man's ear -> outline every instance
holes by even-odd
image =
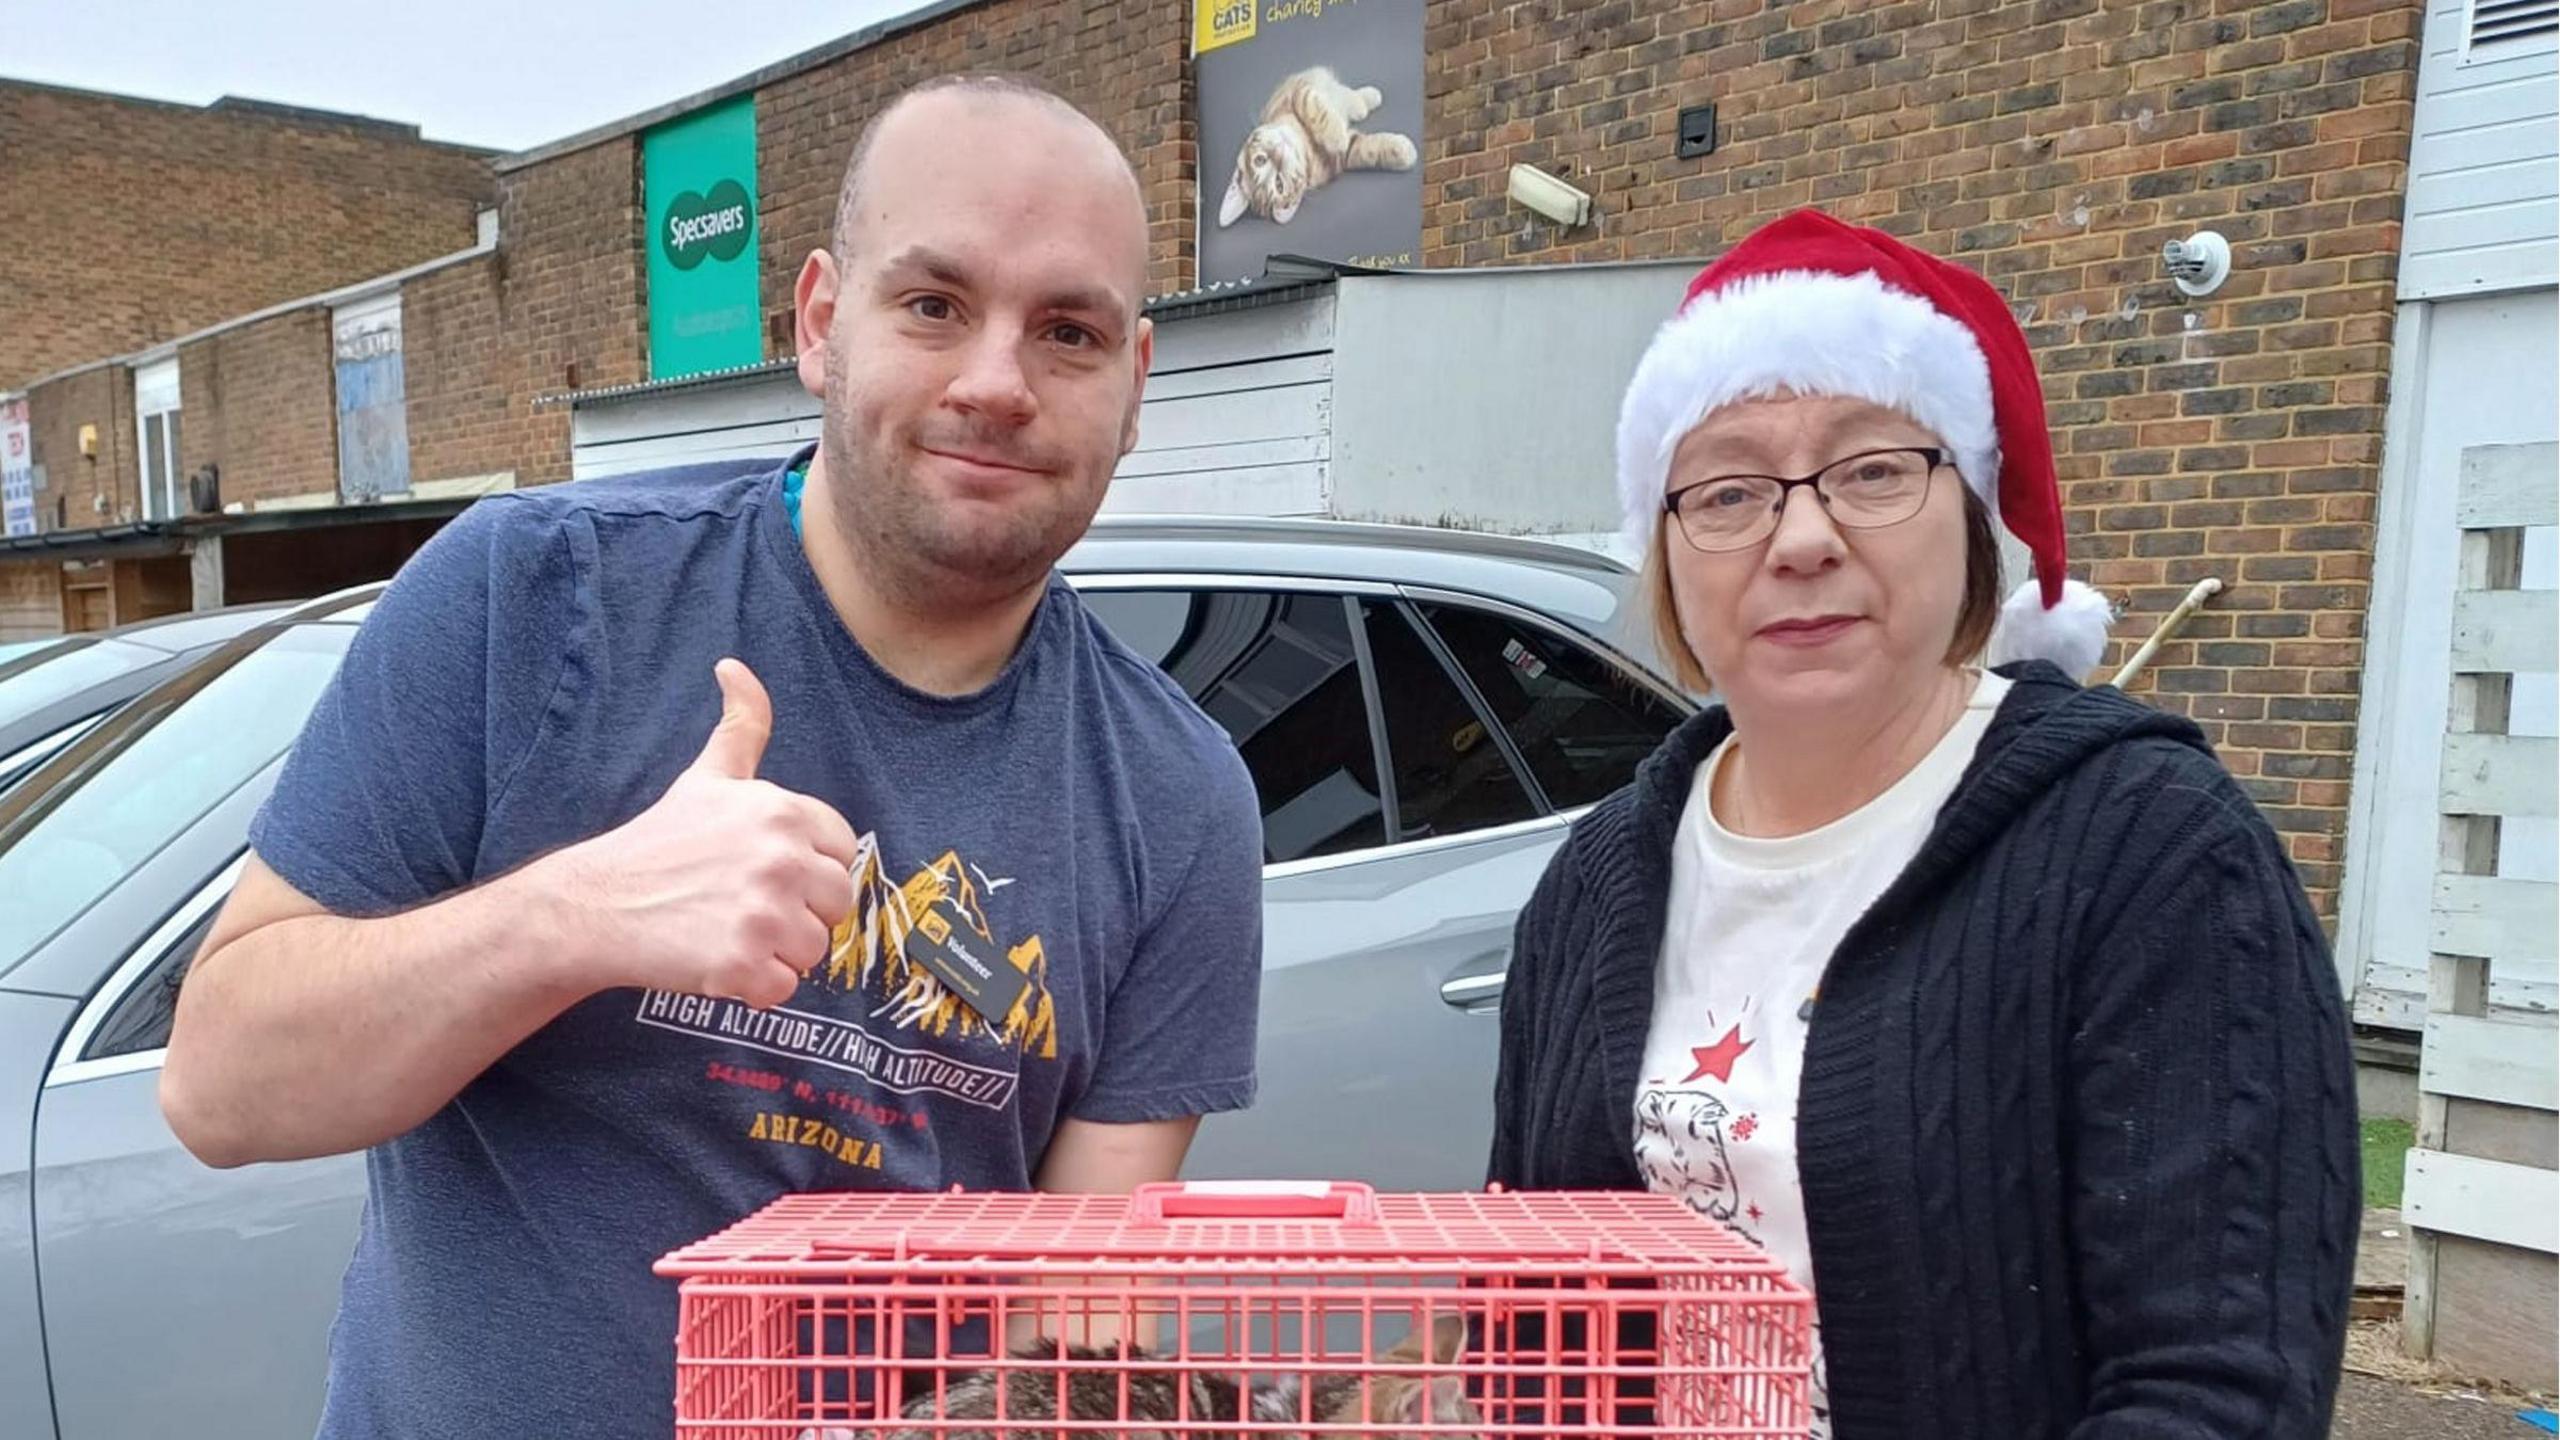
[[[798,378],[808,394],[824,399],[826,380],[826,349],[835,321],[841,276],[834,256],[823,248],[810,252],[795,283],[795,349]]]
[[[1121,450],[1123,457],[1134,450],[1139,438],[1139,420],[1144,398],[1145,385],[1152,368],[1154,327],[1151,319],[1141,316],[1138,320],[1133,348],[1135,371],[1133,387],[1125,418]]]

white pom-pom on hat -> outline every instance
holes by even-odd
[[[2078,581],[2065,581],[2060,602],[2046,606],[2038,582],[2031,580],[2014,589],[2003,604],[1989,644],[1988,663],[1997,666],[2028,659],[2047,660],[2077,679],[2096,667],[2104,653],[2108,630],[2115,618],[2113,606],[2100,592]]]

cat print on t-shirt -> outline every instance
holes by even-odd
[[[1668,1195],[1799,1268],[1807,1257],[1800,1198],[1794,1182],[1793,1092],[1808,1014],[1793,976],[1779,976],[1781,994],[1764,1005],[1758,992],[1749,992],[1729,1014],[1722,1008],[1679,1007],[1656,1021],[1682,1026],[1675,1041],[1648,1046],[1648,1070],[1637,1091],[1635,1153],[1648,1189]],[[1815,1329],[1811,1440],[1827,1440],[1831,1433],[1827,1400],[1827,1371]]]

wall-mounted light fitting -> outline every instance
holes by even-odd
[[[1560,225],[1575,227],[1588,223],[1592,213],[1592,195],[1533,166],[1515,164],[1509,172],[1508,197]]]

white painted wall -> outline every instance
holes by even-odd
[[[1258,306],[1165,319],[1156,328],[1156,355],[1141,411],[1138,445],[1122,462],[1103,504],[1105,513],[1199,513],[1249,515],[1322,515],[1330,504],[1334,435],[1336,297],[1330,289],[1318,289]]]
[[[572,420],[572,479],[587,480],[669,466],[748,458],[781,459],[819,436],[819,402],[802,388],[794,372],[785,372],[577,407]]]
[[[2556,66],[2555,37],[2548,35],[2475,47],[2468,42],[2474,0],[2432,0],[2426,18],[2411,150],[2399,293],[2403,299],[2447,297],[2554,284],[2560,278],[2560,66]]]
[[[2552,291],[2402,305],[2396,328],[2392,407],[2382,479],[2378,544],[2342,905],[2339,958],[2360,1022],[2415,1030],[2423,1023],[2431,952],[2431,915],[2441,833],[2438,796],[2452,682],[2452,618],[2460,537],[2455,507],[2463,451],[2480,446],[2550,444],[2560,430],[2560,323]],[[2509,820],[2501,831],[2501,874],[2540,879],[2559,866],[2550,825]],[[2560,996],[2550,974],[2492,973],[2489,1001],[2500,1008],[2550,1011]],[[2554,734],[2551,684],[2518,684],[2509,724],[2514,733]],[[2553,538],[2548,528],[2528,531],[2524,585],[2551,585]]]
[[[1652,334],[1671,316],[1697,266],[1685,261],[1625,266],[1467,271],[1341,279],[1335,406],[1334,512],[1342,518],[1444,524],[1499,532],[1591,537],[1602,549],[1620,525],[1614,478],[1614,430],[1623,389]]]

